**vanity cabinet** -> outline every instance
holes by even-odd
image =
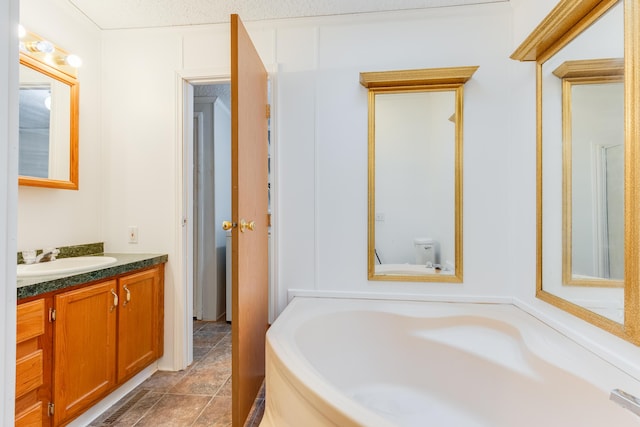
[[[39,298],[19,302],[17,310],[16,393],[15,426],[34,426],[65,425],[147,366],[163,355],[164,290],[164,263],[132,272],[124,272],[119,275],[46,293]]]
[[[54,425],[60,425],[74,418],[111,391],[160,357],[163,351],[163,266],[157,266],[149,269],[60,294],[55,296],[56,320],[53,327],[55,348],[53,376],[55,409],[54,416]]]
[[[50,425],[48,414],[50,398],[51,344],[51,330],[48,320],[48,314],[51,303],[51,298],[43,298],[17,305],[17,315],[16,378],[15,425],[17,427]]]

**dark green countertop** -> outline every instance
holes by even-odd
[[[107,278],[163,263],[167,262],[168,258],[167,254],[133,254],[105,253],[99,255],[110,256],[116,258],[117,262],[108,266],[89,271],[63,274],[23,278],[17,280],[17,298],[18,300],[39,295],[77,285]]]

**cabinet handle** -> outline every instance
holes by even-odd
[[[112,288],[110,291],[113,296],[113,304],[110,310],[111,311],[113,311],[118,305],[118,297],[116,293]]]
[[[126,293],[125,302],[123,303],[123,307],[125,307],[131,300],[131,293],[127,286],[123,286],[123,290],[124,289]]]

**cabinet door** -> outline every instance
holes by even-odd
[[[119,283],[119,293],[121,300],[121,305],[119,311],[118,344],[118,382],[122,382],[136,373],[159,357],[159,317],[161,276],[160,268],[154,268],[120,278]]]
[[[58,425],[63,421],[70,419],[82,412],[90,404],[106,394],[116,384],[116,321],[118,300],[116,279],[57,295],[55,301],[57,316],[54,326],[54,401],[55,405],[54,424]]]

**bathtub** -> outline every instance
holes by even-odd
[[[493,427],[554,426],[607,427],[640,426],[640,417],[609,400],[610,390],[618,388],[640,396],[640,383],[520,309],[508,304],[479,304],[295,297],[267,332],[266,361],[266,407],[261,427],[392,426],[488,426]]]
[[[436,270],[433,268],[427,268],[426,265],[408,264],[384,264],[380,265],[375,265],[375,275],[396,275],[419,276],[427,274],[447,274],[451,275],[454,274],[453,269],[445,270]]]

